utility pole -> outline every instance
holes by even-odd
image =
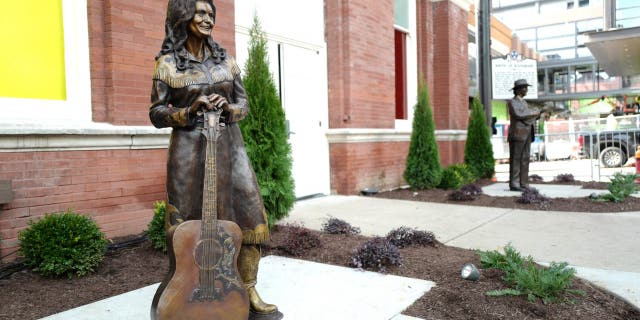
[[[491,75],[491,56],[490,29],[491,31],[490,18],[491,0],[479,0],[477,19],[477,36],[478,46],[479,84],[480,100],[484,107],[488,126],[491,127],[492,114],[491,95],[492,82]]]

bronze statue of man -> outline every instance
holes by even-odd
[[[509,188],[513,191],[523,191],[523,189],[529,187],[528,177],[529,171],[530,149],[531,143],[534,139],[534,129],[535,121],[540,117],[540,111],[534,108],[530,108],[524,98],[528,92],[528,87],[531,86],[525,79],[519,79],[514,82],[514,87],[511,89],[514,93],[514,97],[508,101],[508,107],[510,119],[510,125],[508,131],[509,153]]]
[[[165,37],[156,59],[151,95],[150,120],[156,128],[172,127],[167,166],[167,199],[166,220],[168,228],[187,220],[201,219],[202,212],[206,141],[201,133],[204,124],[203,113],[210,110],[223,109],[222,118],[225,124],[225,131],[217,141],[217,158],[216,162],[218,219],[236,222],[242,231],[243,242],[238,259],[238,270],[249,296],[251,313],[270,314],[278,313],[277,307],[262,300],[255,289],[260,255],[260,244],[270,239],[265,210],[255,175],[246,152],[238,123],[249,113],[249,105],[238,66],[232,56],[211,37],[215,24],[216,10],[212,0],[169,0],[165,25]]]

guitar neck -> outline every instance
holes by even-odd
[[[217,220],[217,162],[216,164],[217,154],[216,142],[217,140],[219,120],[219,113],[211,112],[205,116],[205,135],[207,138],[206,150],[205,171],[203,189],[203,200],[202,223],[203,232],[205,228],[214,229],[206,226],[216,225]]]

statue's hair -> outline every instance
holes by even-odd
[[[169,0],[167,7],[165,26],[165,37],[160,50],[156,57],[157,60],[161,55],[173,54],[176,62],[177,69],[183,71],[189,68],[189,62],[187,58],[187,52],[185,45],[189,35],[188,27],[195,15],[195,6],[197,1],[204,1],[211,5],[213,12],[213,21],[215,25],[216,12],[216,8],[212,0]],[[207,36],[205,43],[211,51],[214,57],[214,61],[218,63],[224,59],[226,54],[226,50],[213,40],[211,36]]]

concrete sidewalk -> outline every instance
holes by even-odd
[[[275,256],[267,256],[260,260],[258,289],[262,297],[267,301],[276,304],[286,320],[298,320],[302,319],[317,320],[408,320],[413,318],[401,315],[403,311],[435,285],[434,282],[365,271],[360,271],[355,269]],[[41,320],[130,320],[149,319],[151,303],[158,284],[146,287],[47,317]]]
[[[492,250],[499,249],[510,243],[524,255],[530,255],[538,262],[567,262],[578,270],[578,275],[603,287],[640,307],[640,256],[638,252],[638,240],[640,236],[640,212],[616,213],[582,213],[521,210],[395,200],[356,196],[328,196],[298,202],[289,217],[280,223],[300,223],[309,228],[320,230],[322,224],[330,217],[336,217],[360,228],[364,235],[384,235],[392,229],[402,226],[412,227],[433,232],[442,244],[471,249]],[[540,192],[552,197],[566,196],[551,191],[558,189],[553,186],[540,187]],[[499,183],[494,189],[503,190]]]

